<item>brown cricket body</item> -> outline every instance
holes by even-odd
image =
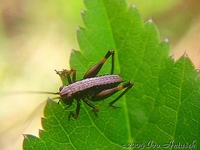
[[[80,110],[81,100],[90,107],[96,112],[99,111],[98,107],[92,104],[90,101],[99,101],[107,98],[111,96],[117,92],[124,89],[124,91],[108,104],[113,107],[117,107],[112,105],[119,100],[133,85],[132,81],[128,81],[120,85],[119,84],[123,82],[124,82],[120,75],[113,74],[114,70],[114,50],[109,50],[103,58],[86,72],[82,80],[80,80],[76,81],[76,70],[72,68],[71,70],[56,71],[61,77],[62,78],[66,78],[69,84],[60,87],[60,92],[54,94],[59,94],[60,96],[60,101],[61,101],[70,107],[75,99],[77,103],[75,113],[71,111],[68,117],[69,119],[71,115],[74,119],[78,118],[79,112]],[[111,72],[109,75],[105,75],[97,76],[97,75],[106,61],[110,56],[112,56],[111,67]],[[72,77],[69,76],[72,74]]]
[[[74,98],[83,96],[84,95],[87,93],[89,94],[91,93],[95,93],[103,90],[109,89],[115,87],[121,83],[122,81],[123,83],[122,77],[121,79],[120,75],[102,75],[104,76],[100,76],[91,78],[84,79],[68,85],[69,86],[63,86],[60,90],[60,96],[64,98],[68,98],[68,99],[72,98],[73,95],[74,97]]]

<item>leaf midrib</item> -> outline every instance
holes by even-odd
[[[130,119],[129,120],[130,116],[129,118],[128,108],[127,110],[126,107],[127,109],[126,96],[123,96],[124,109],[125,107],[124,112],[126,117],[127,133],[129,142],[132,142],[131,132],[129,131],[131,131],[130,122],[129,123]],[[113,33],[114,33],[111,26],[111,22],[109,21],[111,21],[108,16],[108,11],[107,13],[106,7],[103,7],[104,10],[106,15],[104,16],[106,16],[106,20],[108,20],[108,26],[107,26],[110,32],[110,33],[112,40],[112,44],[115,50],[116,50],[116,43],[114,37],[113,39],[114,35]],[[121,69],[119,63],[119,59],[118,54],[115,53],[115,66],[118,66],[121,71]],[[102,2],[103,4],[101,5],[105,6],[105,4],[103,0]],[[117,57],[117,61],[116,63],[116,59]]]

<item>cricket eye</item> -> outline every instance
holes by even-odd
[[[59,89],[60,92],[62,90],[64,86],[61,86]]]

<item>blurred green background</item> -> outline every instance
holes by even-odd
[[[41,128],[40,119],[45,102],[49,95],[20,95],[12,94],[12,91],[48,91],[57,92],[61,84],[59,77],[55,74],[54,70],[69,69],[69,60],[71,49],[79,50],[78,44],[76,38],[76,30],[77,26],[84,26],[81,16],[81,11],[86,9],[82,0],[75,1],[73,0],[41,1],[37,0],[33,1],[27,0],[10,0],[0,2],[0,87],[0,138],[0,149],[21,149],[23,138],[22,133],[30,133],[38,135],[38,129]],[[170,41],[171,49],[170,55],[174,55],[176,60],[186,51],[193,62],[196,68],[200,68],[200,1],[196,0],[170,0],[166,1],[154,0],[127,0],[128,5],[134,3],[138,8],[145,22],[151,17],[157,26],[160,33],[160,39],[163,40],[167,37]]]

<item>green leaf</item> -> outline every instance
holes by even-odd
[[[185,148],[195,149],[199,148],[199,137],[200,87],[200,80],[197,72],[186,54],[182,56],[176,63],[169,55],[169,45],[167,40],[160,42],[157,29],[151,20],[144,23],[137,9],[134,5],[128,7],[124,0],[101,0],[97,1],[85,0],[87,10],[81,13],[86,27],[79,27],[77,34],[79,44],[81,51],[76,51],[72,53],[70,61],[71,68],[76,68],[77,72],[77,78],[82,79],[86,71],[103,57],[109,49],[115,49],[115,74],[121,73],[124,80],[134,82],[134,87],[120,99],[115,105],[122,107],[117,109],[108,106],[109,102],[113,100],[118,94],[115,95],[103,101],[97,102],[93,102],[100,110],[97,117],[92,110],[82,102],[79,118],[68,120],[69,111],[74,110],[76,106],[76,101],[70,109],[64,110],[63,105],[59,105],[54,101],[49,100],[44,111],[44,117],[42,120],[43,130],[40,131],[39,138],[25,134],[24,145],[24,149],[110,149],[135,148],[139,149],[144,148],[170,149],[180,145]],[[109,74],[111,65],[110,59],[100,71],[100,74]]]

